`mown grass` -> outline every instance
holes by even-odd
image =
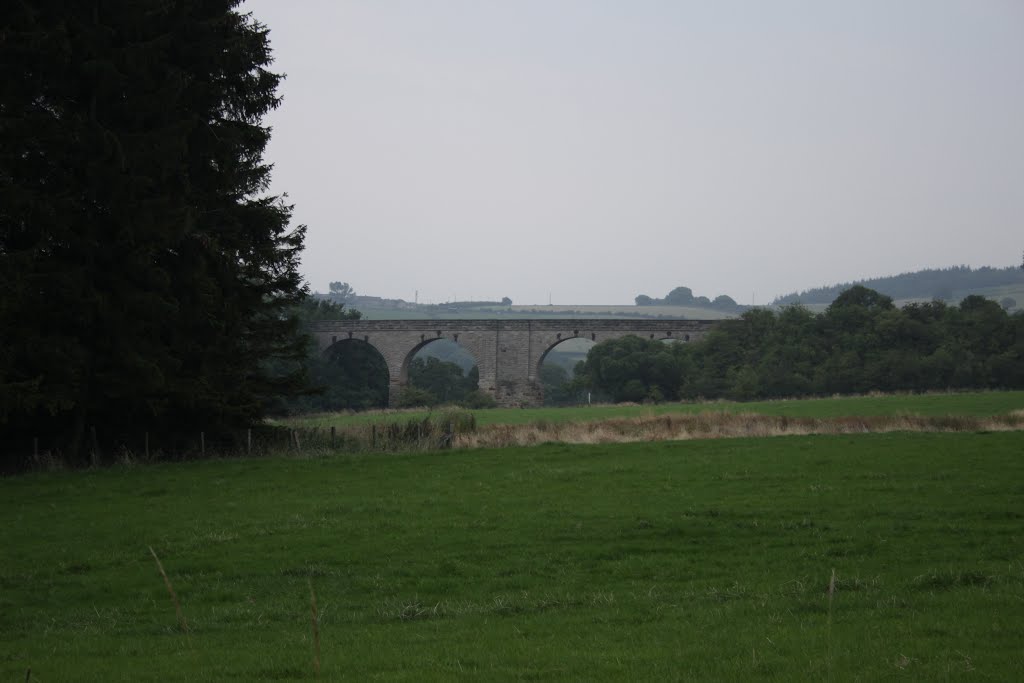
[[[845,397],[745,402],[722,401],[649,405],[624,404],[550,408],[503,408],[472,411],[479,425],[502,424],[522,424],[534,422],[578,422],[681,413],[688,414],[708,412],[750,413],[777,416],[822,418],[858,416],[913,415],[932,416],[949,415],[982,416],[1000,415],[1024,408],[1024,391],[990,391],[980,392],[876,395]],[[416,419],[447,410],[443,408],[438,410],[370,411],[359,413],[337,413],[297,416],[280,422],[299,428],[340,426]]]
[[[37,474],[0,480],[0,680],[34,680],[274,680],[314,678],[311,596],[315,590],[321,678],[332,680],[1016,680],[1024,666],[1024,433],[887,434],[520,448],[408,455],[241,459]],[[189,626],[184,633],[149,546],[162,562]],[[835,593],[827,595],[833,569]]]

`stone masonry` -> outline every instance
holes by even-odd
[[[421,348],[439,339],[449,339],[461,345],[475,357],[479,373],[479,389],[491,394],[500,406],[541,406],[544,392],[538,379],[541,365],[547,353],[560,343],[573,338],[585,338],[596,342],[632,335],[654,339],[675,339],[686,342],[699,340],[720,321],[688,320],[565,319],[543,320],[434,320],[322,321],[313,324],[313,332],[322,351],[351,340],[363,341],[373,346],[385,359],[389,373],[389,389],[392,402],[407,382],[409,362]]]

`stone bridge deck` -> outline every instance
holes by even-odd
[[[386,361],[389,373],[390,394],[392,401],[407,382],[409,362],[421,348],[440,339],[448,339],[461,345],[475,358],[479,372],[479,388],[493,395],[498,404],[504,406],[533,406],[543,404],[543,390],[538,380],[540,369],[546,354],[565,340],[583,338],[597,342],[632,335],[653,339],[673,339],[685,342],[699,340],[720,321],[694,320],[604,319],[488,320],[357,320],[321,321],[313,324],[313,332],[322,351],[326,351],[336,344],[362,342],[372,345]]]

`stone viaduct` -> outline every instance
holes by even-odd
[[[389,373],[389,395],[392,402],[407,382],[409,363],[420,349],[437,340],[446,339],[456,342],[474,356],[479,373],[479,388],[492,395],[500,406],[534,406],[543,404],[543,390],[538,378],[544,358],[555,347],[568,339],[583,338],[597,342],[632,335],[654,339],[669,339],[687,342],[699,340],[720,321],[690,320],[560,319],[531,320],[359,320],[321,321],[313,324],[313,331],[321,350],[325,352],[337,344],[359,341],[371,344],[386,361]]]

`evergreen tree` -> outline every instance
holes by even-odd
[[[280,103],[266,28],[235,9],[241,0],[109,0],[90,2],[41,0],[9,6],[0,29],[0,224],[0,422],[7,453],[17,452],[28,434],[55,437],[53,445],[74,458],[90,425],[109,440],[129,431],[215,430],[259,420],[265,398],[299,389],[301,373],[274,376],[262,370],[268,357],[298,358],[304,352],[294,319],[285,312],[306,294],[297,269],[305,228],[289,229],[290,208],[278,198],[265,196],[271,168],[261,160],[270,132],[260,119]]]

